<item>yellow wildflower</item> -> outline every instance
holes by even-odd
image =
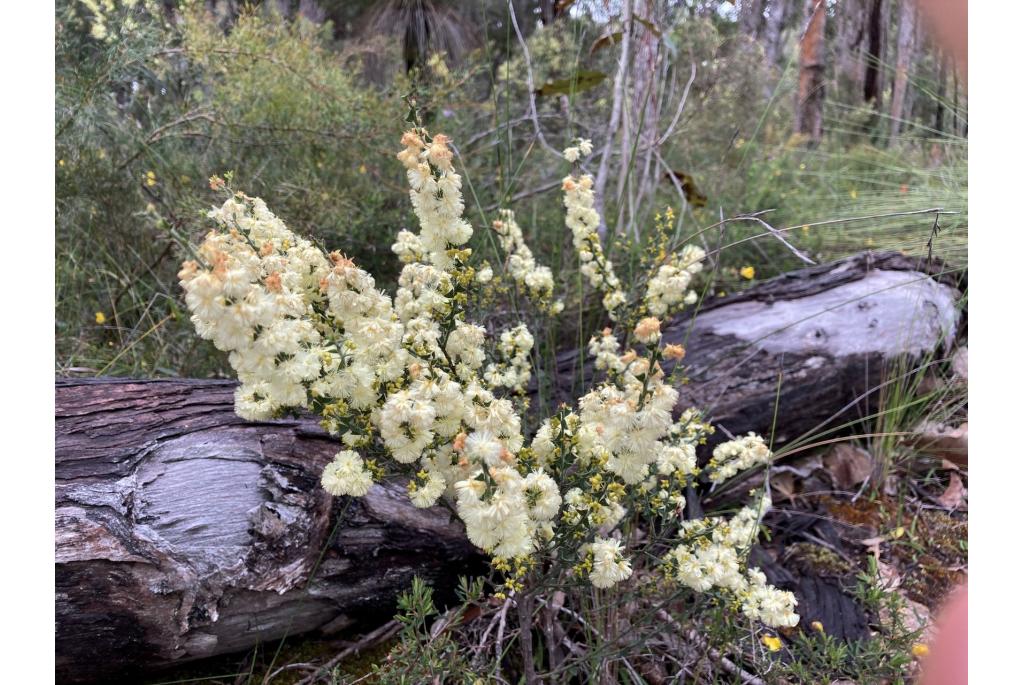
[[[770,652],[776,652],[780,650],[782,646],[782,642],[780,638],[766,634],[761,637],[761,641]]]
[[[151,171],[147,171],[145,175],[144,180],[145,184],[150,187],[155,186],[157,182],[155,172]]]
[[[922,643],[915,643],[912,647],[911,651],[914,657],[918,658],[922,658],[926,656],[930,653],[930,648],[926,644]]]
[[[823,624],[819,621],[814,621],[810,624],[811,628],[818,632],[824,632]]]
[[[95,320],[96,324],[101,325],[105,324],[107,320],[105,314],[101,311],[97,311],[95,314]]]
[[[749,280],[753,279],[755,275],[755,270],[753,266],[747,265],[740,269],[739,274],[742,278]]]

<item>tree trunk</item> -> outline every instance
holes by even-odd
[[[790,0],[772,0],[768,5],[769,15],[766,21],[765,32],[765,59],[768,65],[774,67],[777,62],[781,50],[783,30],[790,10]]]
[[[916,50],[915,29],[916,23],[916,4],[908,0],[901,3],[897,43],[896,68],[894,79],[890,115],[890,144],[894,144],[898,137],[903,119],[909,109],[906,105],[907,89],[909,77],[909,72],[913,64]]]
[[[865,52],[864,102],[874,102],[876,110],[881,107],[882,95],[884,88],[884,82],[882,66],[886,57],[886,49],[889,15],[889,7],[888,0],[872,0],[867,19],[867,38]]]
[[[944,128],[945,124],[944,117],[948,78],[947,69],[948,58],[944,51],[938,48],[937,55],[939,65],[937,98],[936,96],[934,127],[937,133],[942,136],[945,133]]]
[[[826,9],[824,0],[807,0],[807,27],[800,41],[800,66],[795,123],[794,128],[795,132],[807,136],[809,143],[816,144],[821,141],[823,112],[825,92],[825,33]]]
[[[742,0],[738,5],[739,22],[741,31],[750,38],[755,40],[760,36],[762,27],[764,20],[763,14],[765,0]]]
[[[57,679],[62,682],[103,682],[313,631],[332,632],[354,624],[380,624],[392,616],[395,596],[418,575],[443,587],[459,575],[481,571],[479,559],[446,509],[414,509],[400,485],[375,486],[365,499],[332,498],[319,487],[320,470],[340,447],[310,417],[251,424],[233,414],[233,382],[212,380],[105,380],[59,380],[56,385],[56,583]],[[715,440],[753,430],[774,438],[776,446],[835,423],[862,415],[872,402],[861,394],[878,385],[887,362],[901,355],[922,356],[952,338],[957,320],[958,289],[925,277],[923,261],[896,254],[866,254],[774,278],[736,295],[709,301],[695,319],[680,319],[665,326],[665,340],[686,344],[689,383],[680,387],[679,409],[698,406],[718,428]],[[556,399],[575,400],[578,373],[574,353],[560,354]]]
[[[166,666],[231,652],[315,630],[330,633],[357,623],[379,624],[393,616],[395,595],[407,588],[415,574],[442,587],[452,584],[455,574],[471,572],[477,556],[445,509],[415,510],[401,486],[374,487],[367,497],[350,501],[331,497],[318,486],[321,469],[340,448],[311,418],[251,424],[233,414],[233,382],[201,380],[140,381],[108,379],[56,382],[56,670],[58,682],[108,682]]]

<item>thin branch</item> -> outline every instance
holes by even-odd
[[[326,672],[331,670],[346,658],[367,648],[379,644],[388,640],[400,630],[401,624],[395,620],[391,620],[366,635],[357,642],[348,647],[318,668],[315,673],[297,682],[296,685],[312,685]]]
[[[508,5],[511,23],[523,52],[527,75],[527,85],[529,92],[529,116],[533,123],[536,137],[541,142],[542,146],[561,160],[562,155],[546,141],[539,122],[536,105],[536,96],[531,59],[528,47],[518,24],[512,0],[509,0]]]

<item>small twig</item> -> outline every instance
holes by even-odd
[[[496,640],[496,651],[497,659],[500,661],[502,657],[503,645],[506,620],[508,610],[511,605],[511,598],[506,599],[497,617],[499,622]]]
[[[357,642],[345,649],[321,666],[311,675],[299,681],[296,685],[311,685],[317,681],[325,671],[329,671],[339,664],[342,660],[367,648],[381,643],[389,639],[400,630],[401,624],[394,619],[367,634]]]
[[[521,594],[517,593],[517,610],[518,614],[520,650],[523,663],[523,675],[527,685],[536,685],[540,682],[537,676],[533,659],[532,628],[532,597],[529,593]]]
[[[749,219],[758,223],[764,227],[778,240],[803,262],[810,265],[816,265],[816,262],[809,257],[786,240],[780,231],[759,217],[754,215],[749,215]]]
[[[712,647],[694,630],[687,630],[664,609],[658,609],[657,614],[660,619],[673,626],[677,631],[688,639],[706,649],[713,659],[717,660],[725,670],[734,675],[740,677],[745,685],[767,685],[765,681],[743,669]]]
[[[301,663],[287,664],[278,668],[268,675],[266,677],[263,682],[263,685],[267,685],[279,675],[286,671],[293,670],[301,670],[316,671],[317,667],[310,663]]]
[[[562,180],[557,180],[550,183],[545,184],[532,189],[523,191],[509,198],[507,202],[497,202],[483,208],[485,212],[491,212],[503,206],[508,206],[517,201],[533,196],[541,194],[562,186]]]

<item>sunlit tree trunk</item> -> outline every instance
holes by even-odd
[[[800,69],[794,132],[807,136],[809,142],[813,144],[820,142],[822,133],[823,110],[825,95],[825,65],[826,56],[825,43],[826,9],[824,0],[806,0],[805,15],[808,19],[806,29],[800,41]]]

